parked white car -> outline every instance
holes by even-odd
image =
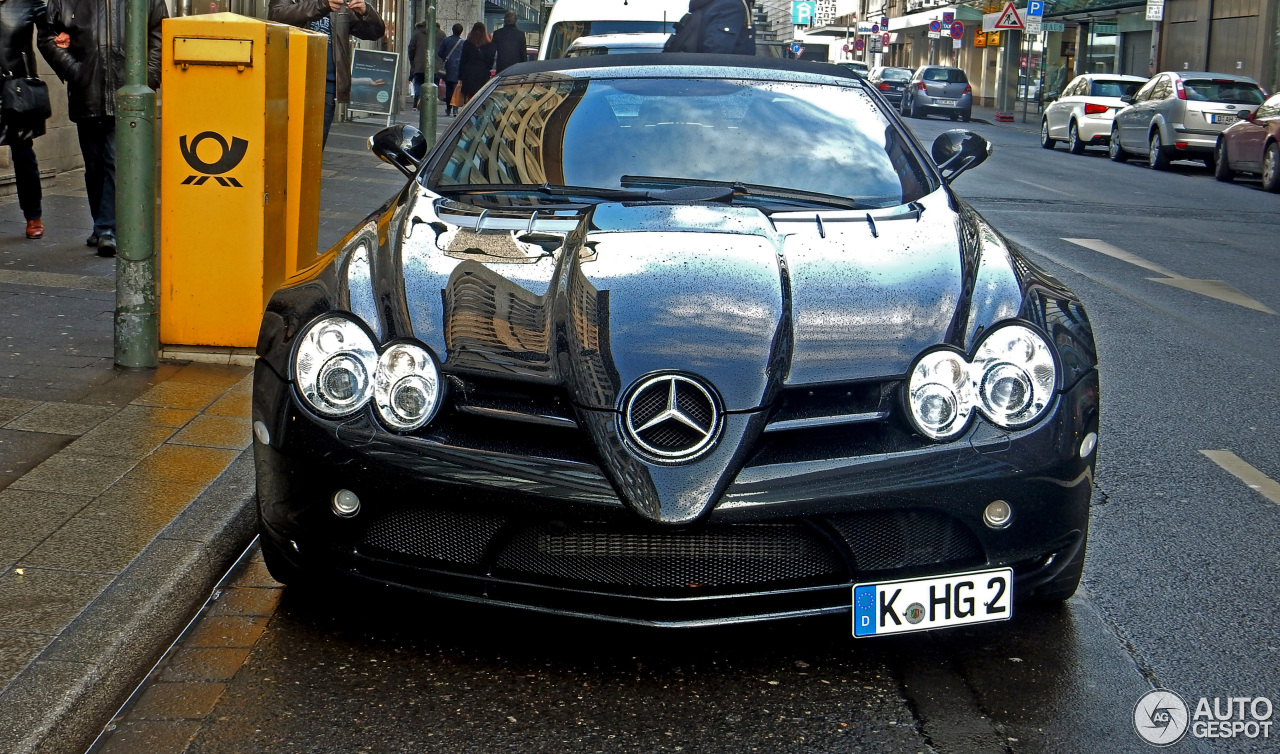
[[[1086,74],[1075,77],[1063,91],[1060,97],[1045,108],[1041,125],[1041,146],[1051,150],[1060,139],[1066,141],[1072,154],[1081,154],[1087,146],[1108,146],[1114,117],[1117,111],[1127,106],[1122,97],[1133,96],[1148,79],[1135,76],[1107,74]]]

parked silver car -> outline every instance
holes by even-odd
[[[953,120],[970,121],[973,103],[972,89],[963,70],[955,67],[925,65],[916,71],[901,99],[900,108],[903,115],[914,118],[926,117],[930,114],[946,115]]]
[[[1218,136],[1228,127],[1256,110],[1266,100],[1266,95],[1255,81],[1245,76],[1204,72],[1176,71],[1157,74],[1130,99],[1131,104],[1115,115],[1110,141],[1111,160],[1122,162],[1131,157],[1145,155],[1152,169],[1165,170],[1174,159],[1200,159],[1212,168]]]
[[[1081,154],[1086,147],[1094,145],[1104,146],[1108,143],[1115,113],[1127,106],[1122,97],[1134,95],[1148,79],[1134,76],[1106,74],[1086,74],[1074,78],[1060,96],[1045,108],[1041,124],[1041,146],[1051,150],[1059,140],[1065,140],[1073,154]]]

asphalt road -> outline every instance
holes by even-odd
[[[1083,296],[1100,342],[1103,404],[1100,456],[1084,587],[1065,607],[1021,609],[1012,623],[855,643],[844,620],[705,631],[662,632],[543,619],[377,595],[303,599],[275,588],[251,553],[98,748],[102,750],[154,750],[164,731],[193,752],[767,751],[772,752],[1115,752],[1148,750],[1133,728],[1134,705],[1154,685],[1178,691],[1194,708],[1200,697],[1266,697],[1280,703],[1280,623],[1275,606],[1280,574],[1280,505],[1225,469],[1200,451],[1228,451],[1270,480],[1280,479],[1280,318],[1257,307],[1280,311],[1280,196],[1265,194],[1255,182],[1222,185],[1200,164],[1177,163],[1168,174],[1110,162],[1102,149],[1080,156],[1042,150],[1034,133],[972,123],[996,148],[990,160],[957,180],[954,188],[1039,263]],[[1189,735],[1174,750],[1213,752],[1276,749],[1274,740],[1198,740]],[[925,145],[952,123],[932,120],[910,122]]]

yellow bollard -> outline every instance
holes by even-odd
[[[323,51],[318,68],[319,95],[312,93],[317,79],[310,37],[323,37],[235,14],[221,13],[164,20],[161,164],[160,335],[164,344],[246,347],[255,345],[262,311],[271,294],[296,265],[314,257],[318,218],[320,140],[324,78]],[[288,44],[294,37],[308,53],[295,64]],[[298,100],[298,129],[291,139],[291,99]],[[305,64],[295,83],[290,68]],[[320,111],[311,101],[320,97]]]

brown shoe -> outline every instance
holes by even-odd
[[[27,221],[26,232],[26,237],[30,239],[41,239],[44,235],[44,227],[41,218]]]

